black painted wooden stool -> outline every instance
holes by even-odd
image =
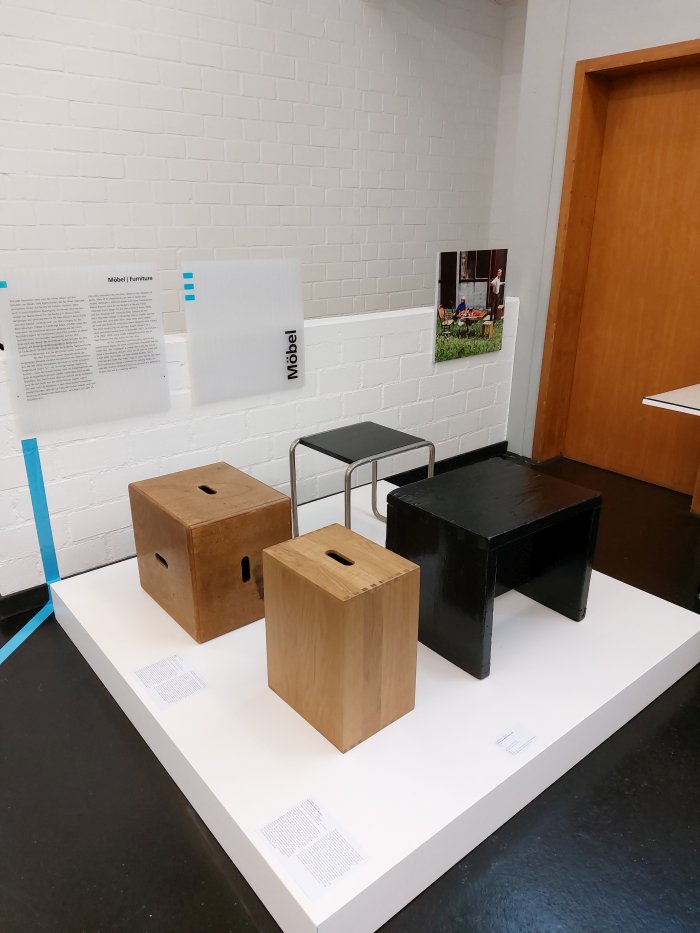
[[[377,519],[386,523],[386,518],[378,512],[377,501],[378,461],[402,453],[423,448],[428,448],[428,476],[433,477],[436,450],[432,442],[370,421],[360,423],[301,437],[292,443],[289,453],[290,479],[292,510],[292,537],[298,536],[298,508],[295,452],[298,445],[302,445],[348,464],[344,480],[344,525],[351,529],[351,487],[353,471],[358,467],[372,463],[372,511]]]
[[[479,679],[489,675],[494,596],[511,588],[578,622],[585,614],[601,501],[601,495],[505,459],[490,459],[394,490],[388,495],[387,547],[421,566],[419,641]]]

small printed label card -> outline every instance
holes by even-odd
[[[365,860],[359,848],[338,825],[335,819],[314,800],[308,798],[260,828],[259,832],[307,896],[313,899],[317,898]]]
[[[521,724],[516,724],[496,740],[496,744],[504,751],[514,756],[519,754],[526,748],[536,739],[536,735],[527,728]]]
[[[183,700],[204,689],[206,685],[199,675],[192,669],[191,665],[179,655],[174,655],[144,666],[134,672],[136,679],[148,690],[151,695],[160,705],[169,706]]]

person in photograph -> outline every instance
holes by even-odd
[[[455,310],[455,314],[460,314],[466,312],[466,302],[464,296],[461,295],[460,302]]]
[[[490,319],[494,322],[496,321],[498,308],[500,300],[501,279],[502,269],[497,269],[497,275],[491,280],[490,285],[491,294],[490,295]]]

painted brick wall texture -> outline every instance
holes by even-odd
[[[490,0],[125,0],[3,0],[0,22],[0,243],[3,267],[130,261],[153,262],[159,271],[167,331],[183,330],[177,275],[180,259],[298,257],[303,261],[306,316],[312,317],[425,306],[433,301],[436,253],[468,243],[491,247],[489,235],[504,26],[504,8]]]
[[[430,308],[320,319],[306,322],[306,385],[280,393],[193,408],[190,397],[185,336],[166,337],[172,409],[158,415],[46,433],[38,437],[61,575],[68,575],[134,554],[134,546],[127,492],[129,482],[223,459],[288,493],[288,447],[296,436],[370,419],[434,441],[438,460],[505,440],[518,306],[517,300],[507,299],[502,351],[436,365],[432,361],[434,311]],[[18,434],[11,409],[6,367],[0,360],[0,594],[6,595],[43,582],[37,541]],[[300,447],[298,454],[301,502],[341,491],[343,467],[325,457]],[[408,454],[382,465],[379,476],[425,463],[425,454]],[[358,471],[358,482],[368,482],[369,474]]]

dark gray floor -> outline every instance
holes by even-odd
[[[278,930],[272,919],[53,619],[0,667],[0,765],[3,782],[0,809],[0,932],[5,933],[161,933]],[[385,926],[386,932],[504,933],[508,931],[699,931],[700,923],[700,669],[695,669],[441,878]],[[688,515],[689,498],[565,461],[546,468],[605,494],[596,567],[681,604],[695,606],[700,572],[700,521]],[[2,625],[0,639],[8,638],[22,619]]]

